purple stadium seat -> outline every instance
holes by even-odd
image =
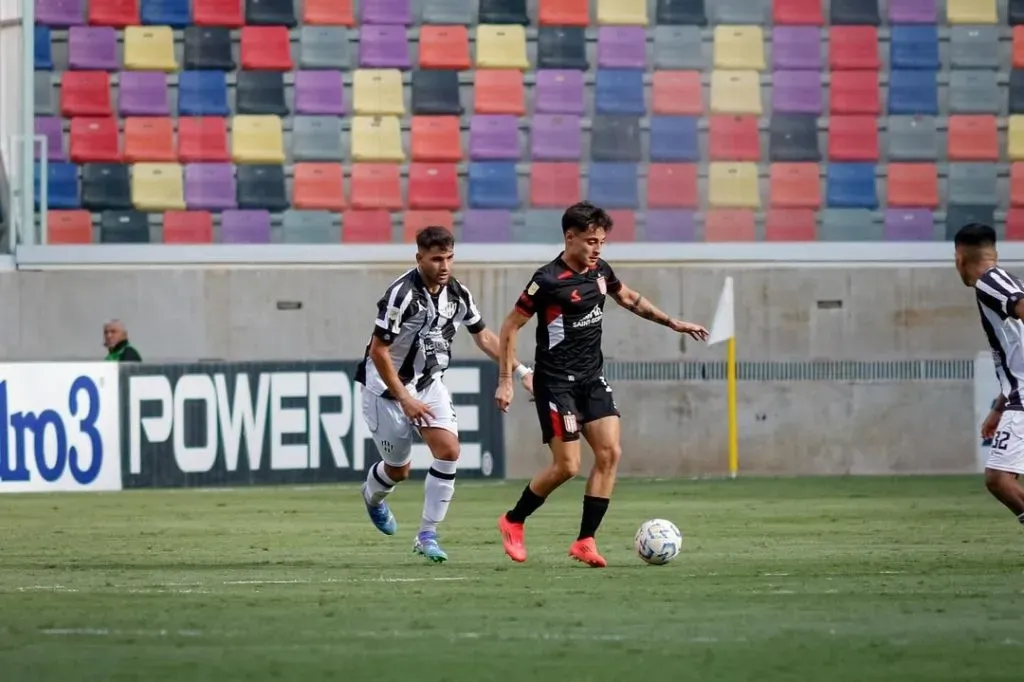
[[[390,68],[407,69],[411,68],[411,63],[405,27],[400,25],[363,25],[360,31],[360,66],[367,68]]]
[[[122,116],[170,116],[170,109],[166,75],[162,72],[126,71],[120,73],[119,102],[119,109]]]
[[[931,209],[888,209],[885,214],[885,240],[890,241],[930,241],[934,239],[934,217]]]
[[[649,210],[645,212],[646,222],[643,241],[652,242],[689,242],[697,240],[695,212],[690,210]]]
[[[535,97],[535,112],[540,113],[561,113],[582,115],[584,111],[584,72],[577,70],[538,70],[536,74]]]
[[[68,39],[68,49],[69,65],[71,69],[82,70],[96,70],[111,71],[116,70],[120,67],[117,56],[117,31],[112,27],[75,26],[70,28]]]
[[[34,125],[35,134],[45,136],[47,140],[47,160],[52,161],[66,161],[66,155],[64,143],[62,118],[54,117],[36,117]],[[41,146],[36,146],[35,156],[40,159],[41,153]]]
[[[470,209],[463,212],[463,222],[461,238],[462,242],[493,242],[504,243],[511,242],[511,212],[506,210]]]
[[[319,70],[314,71],[308,70],[295,72],[295,110],[297,114],[330,115],[335,115],[339,116],[345,114],[345,107],[341,71]]]
[[[790,113],[805,113],[820,114],[823,108],[822,95],[823,86],[820,81],[820,71],[774,71],[773,76],[772,99],[772,108],[773,112]]]
[[[889,0],[889,14],[890,22],[894,24],[935,24],[937,19],[937,0]]]
[[[777,26],[773,29],[772,62],[774,69],[814,70],[822,70],[821,32],[818,27],[804,26]]]
[[[582,157],[582,138],[581,117],[573,114],[536,114],[532,117],[531,156],[534,160],[555,160],[576,161]]]
[[[271,216],[269,211],[263,210],[227,210],[222,213],[221,221],[220,242],[228,244],[242,244],[249,243],[254,244],[269,243],[271,234]]]
[[[85,24],[84,7],[84,0],[36,0],[35,4],[36,20],[37,24],[53,27],[67,27]]]
[[[475,115],[471,118],[469,151],[471,160],[519,160],[518,125],[518,117],[511,115]]]
[[[228,163],[199,163],[185,165],[185,198],[188,209],[221,210],[237,208],[236,181],[233,165]]]
[[[413,23],[411,0],[361,0],[361,19],[362,29],[367,24],[403,25],[407,26]]]
[[[638,26],[600,26],[598,36],[598,66],[604,68],[632,68],[643,69],[647,66],[646,51],[646,28]]]

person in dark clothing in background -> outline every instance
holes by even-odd
[[[108,350],[107,361],[124,362],[141,362],[142,358],[138,351],[130,344],[124,324],[119,320],[114,319],[106,323],[103,328],[104,345]]]

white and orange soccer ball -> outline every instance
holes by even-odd
[[[674,523],[664,519],[651,519],[643,523],[636,533],[634,543],[636,553],[645,563],[653,565],[663,565],[669,563],[678,556],[682,548],[682,534]]]

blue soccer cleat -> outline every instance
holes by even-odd
[[[435,563],[441,563],[448,559],[447,555],[440,547],[437,540],[437,534],[432,531],[422,531],[417,536],[413,548],[414,552],[423,556]]]
[[[363,492],[364,502],[371,521],[376,528],[381,532],[387,535],[394,535],[397,530],[397,522],[386,502],[381,502],[377,505],[373,505],[366,500],[365,489]]]

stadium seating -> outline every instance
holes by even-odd
[[[1024,240],[1024,1],[981,0],[302,0],[35,0],[35,131],[47,140],[45,157],[37,160],[36,184],[45,183],[53,243],[363,243],[402,242],[431,221],[452,225],[460,239],[476,242],[558,241],[549,223],[564,204],[587,197],[613,211],[620,224],[613,241],[945,240],[965,218],[991,219],[1007,238]]]

